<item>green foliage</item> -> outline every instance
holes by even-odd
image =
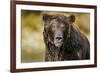
[[[41,29],[42,31],[43,27],[43,24],[41,23],[43,23],[41,19],[41,12],[40,11],[36,11],[22,10],[21,14],[22,16],[21,15],[22,30],[22,50],[21,55],[22,53],[21,57],[21,61],[24,62],[33,62],[44,61],[44,53],[45,55],[44,50],[45,49],[44,46],[43,37]]]

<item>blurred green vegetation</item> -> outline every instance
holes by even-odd
[[[42,33],[44,32],[42,32],[43,30],[43,23],[40,17],[41,15],[40,16],[41,11],[31,11],[27,10],[29,11],[25,10],[22,10],[21,12],[21,16],[22,30],[22,50],[21,55],[22,53],[21,60],[23,62],[33,62],[44,61],[44,53],[45,55],[44,51],[45,51]]]
[[[25,10],[21,10],[21,20],[22,32],[21,36],[22,38],[21,43],[22,41],[21,46],[21,61],[22,63],[35,62],[43,62],[45,57],[45,46],[43,38],[43,26],[44,28],[43,23],[41,16],[41,12],[45,12],[49,14],[63,14],[67,16],[67,15],[71,15],[71,14],[75,15],[76,19],[75,23],[81,30],[81,32],[82,30],[84,34],[89,38],[90,27],[89,23],[90,25],[90,14],[88,13],[74,13],[70,12],[72,13],[62,12],[55,12],[39,11]]]

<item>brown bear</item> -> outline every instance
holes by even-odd
[[[43,33],[44,37],[44,40],[46,48],[45,61],[58,61],[73,60],[83,60],[90,59],[90,45],[88,40],[86,36],[82,33],[81,32],[79,29],[77,29],[76,25],[72,24],[75,22],[75,17],[74,15],[66,16],[62,14],[58,14],[52,15],[45,13],[44,15],[43,13],[44,29]]]

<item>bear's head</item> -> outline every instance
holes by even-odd
[[[65,41],[66,37],[69,37],[70,27],[75,21],[75,16],[73,15],[67,16],[59,14],[53,15],[47,14],[43,14],[44,27],[44,31],[47,35],[45,36],[48,38],[45,38],[56,46],[54,47],[58,47],[59,48],[63,46],[64,42],[64,39]]]

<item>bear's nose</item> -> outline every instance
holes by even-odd
[[[57,40],[61,40],[63,38],[61,37],[56,37]]]

